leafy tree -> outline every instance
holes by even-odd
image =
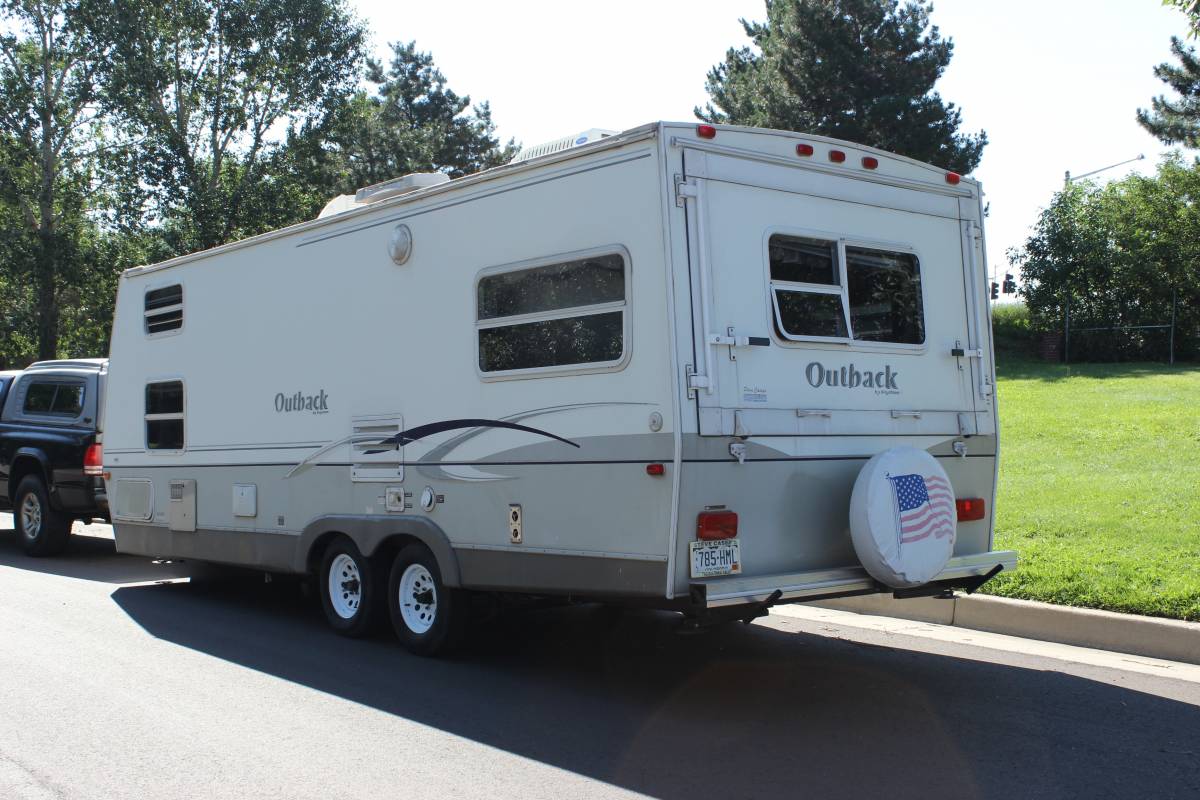
[[[292,132],[286,156],[288,167],[304,177],[310,187],[323,189],[322,202],[333,194],[351,192],[356,189],[413,172],[441,171],[455,178],[510,161],[517,149],[514,141],[502,146],[496,137],[489,105],[485,102],[471,108],[470,96],[460,96],[446,86],[446,78],[435,66],[431,54],[418,51],[414,42],[393,44],[390,64],[368,58],[365,77],[374,90],[357,92],[323,120]]]
[[[1173,100],[1161,95],[1152,99],[1152,110],[1137,109],[1137,120],[1149,132],[1167,144],[1181,144],[1193,148],[1200,147],[1200,64],[1194,48],[1187,46],[1177,37],[1171,37],[1172,54],[1179,60],[1179,66],[1163,63],[1154,68],[1155,75],[1179,95],[1179,100]]]
[[[1191,36],[1195,37],[1200,30],[1200,0],[1162,0],[1164,6],[1172,6],[1177,8],[1187,16],[1191,29]]]
[[[1162,161],[1154,177],[1134,175],[1101,187],[1089,182],[1074,183],[1057,194],[1040,217],[1024,247],[1010,254],[1010,261],[1021,270],[1024,280],[1023,292],[1035,329],[1060,330],[1069,304],[1072,329],[1107,326],[1161,325],[1170,321],[1173,292],[1178,302],[1177,353],[1190,359],[1200,355],[1200,240],[1194,234],[1200,227],[1200,162],[1187,163],[1176,153]],[[1099,359],[1163,357],[1163,334],[1130,330],[1092,339],[1087,355]],[[1073,335],[1072,352],[1081,354],[1080,344]]]
[[[207,248],[255,231],[244,224],[244,207],[279,146],[281,125],[315,125],[355,87],[364,31],[342,0],[111,0],[105,30],[113,49],[111,65],[105,76],[106,97],[121,113],[128,137],[143,142],[137,152],[130,150],[126,168],[151,190],[152,219],[171,221],[167,228],[180,252]]]
[[[724,61],[709,71],[706,86],[712,101],[696,113],[702,120],[816,133],[870,145],[967,174],[979,164],[987,134],[960,134],[961,113],[953,104],[945,102],[934,87],[950,61],[954,47],[928,19],[932,7],[926,3],[891,0],[766,0],[767,22],[741,22],[756,47],[730,48]]]
[[[16,214],[8,214],[3,235],[21,240],[5,266],[9,274],[9,300],[18,295],[29,297],[20,286],[31,278],[38,358],[55,358],[58,354],[60,295],[64,280],[69,279],[78,243],[73,237],[78,231],[92,177],[95,152],[89,139],[100,113],[96,105],[98,72],[107,55],[105,47],[92,38],[84,22],[90,17],[87,4],[78,0],[3,0],[0,4],[0,126],[0,202],[7,203]]]

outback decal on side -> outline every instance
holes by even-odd
[[[810,362],[804,371],[808,382],[813,388],[830,387],[874,389],[876,394],[899,394],[900,390],[897,384],[898,372],[892,370],[890,364],[880,371],[858,371],[853,364],[839,367],[828,367],[818,362]]]
[[[328,395],[323,389],[316,393],[308,395],[298,391],[291,395],[285,395],[281,392],[276,394],[274,400],[274,408],[277,413],[300,411],[308,411],[315,414],[323,414],[328,412]]]

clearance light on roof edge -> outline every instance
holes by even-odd
[[[699,124],[696,129],[696,133],[700,138],[709,139],[715,138],[716,130],[714,126],[705,124]]]
[[[846,159],[846,153],[839,150],[831,150],[829,153],[829,158],[831,162],[838,163],[843,163]]]
[[[862,157],[862,166],[867,169],[874,170],[879,166],[879,162],[876,158],[869,156]]]
[[[809,144],[805,144],[801,143],[796,145],[796,152],[798,156],[807,157],[814,155],[814,147]]]
[[[962,176],[955,172],[947,172],[945,176],[946,182],[951,185],[959,185]]]

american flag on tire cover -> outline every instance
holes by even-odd
[[[919,541],[932,536],[939,539],[954,533],[955,509],[953,492],[948,482],[939,476],[926,478],[918,473],[898,476],[887,476],[892,486],[896,503],[899,540],[901,544]]]

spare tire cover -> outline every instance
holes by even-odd
[[[952,486],[940,464],[926,451],[911,447],[896,447],[873,456],[859,473],[852,492],[850,514],[851,537],[858,557],[870,575],[890,587],[901,588],[917,586],[929,582],[943,570],[954,549],[957,516]]]

